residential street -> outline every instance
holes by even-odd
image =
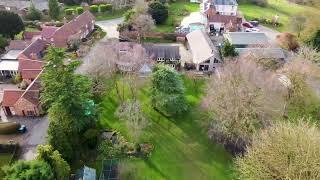
[[[119,32],[117,30],[117,25],[123,22],[124,18],[119,18],[115,19],[102,21],[97,21],[96,24],[97,25],[101,27],[106,33],[107,31],[107,36],[105,37],[110,38],[118,38],[119,36]]]

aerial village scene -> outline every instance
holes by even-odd
[[[0,179],[7,180],[303,180],[320,180],[320,0],[0,0]]]

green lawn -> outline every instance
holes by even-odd
[[[1,167],[6,166],[4,165],[9,165],[10,161],[12,157],[12,154],[10,153],[0,153],[0,179],[4,176],[3,171],[2,172]]]
[[[161,25],[157,25],[156,30],[158,32],[174,32],[175,28],[175,24],[180,24],[180,23],[184,17],[188,16],[191,12],[195,12],[199,10],[199,4],[195,3],[185,2],[177,2],[173,3],[170,3],[169,6],[169,16],[165,24]]]
[[[220,146],[215,144],[206,137],[205,128],[200,128],[201,121],[205,121],[208,115],[202,110],[200,110],[199,105],[204,87],[204,79],[199,80],[196,87],[191,80],[185,79],[186,90],[187,98],[191,106],[190,111],[182,117],[174,119],[169,119],[162,116],[151,108],[148,92],[150,86],[146,85],[139,89],[137,97],[143,105],[143,110],[146,114],[152,123],[143,136],[143,141],[151,142],[155,145],[155,149],[151,156],[146,160],[135,158],[130,159],[126,161],[128,167],[134,167],[140,179],[217,179],[221,180],[226,179],[230,179],[232,159],[230,155]],[[127,130],[124,125],[115,118],[114,113],[119,103],[116,93],[113,90],[104,100],[102,104],[103,111],[100,123],[105,127],[110,127],[119,130],[125,135]],[[131,97],[126,86],[124,91],[127,98]]]
[[[250,4],[241,4],[239,5],[239,9],[243,14],[247,20],[250,20],[263,17],[268,19],[272,19],[275,15],[279,15],[280,17],[280,21],[283,25],[279,27],[274,27],[269,25],[269,28],[270,27],[277,30],[281,32],[288,31],[290,31],[291,27],[290,25],[291,17],[294,15],[298,15],[303,13],[307,11],[313,13],[318,16],[320,15],[318,10],[311,7],[294,4],[289,2],[285,0],[268,0],[269,3],[267,7],[261,7],[256,5]]]

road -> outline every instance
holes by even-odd
[[[107,31],[107,35],[106,38],[119,38],[119,31],[118,33],[117,28],[118,24],[122,23],[124,19],[123,16],[122,18],[112,19],[113,20],[98,21],[97,20],[96,25],[100,26],[106,33]]]

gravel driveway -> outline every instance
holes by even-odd
[[[117,28],[118,24],[122,23],[124,19],[125,18],[119,18],[115,19],[102,21],[96,21],[96,25],[100,26],[106,33],[107,31],[107,36],[105,37],[110,38],[119,38],[119,31],[118,33]]]

